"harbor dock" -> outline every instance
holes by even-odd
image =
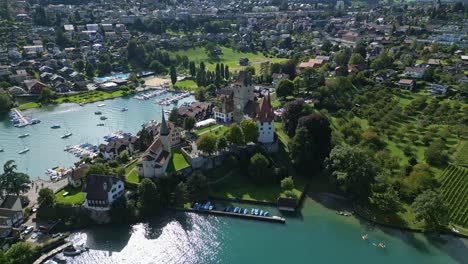
[[[29,118],[25,117],[21,111],[15,108],[13,108],[10,113],[10,115],[15,126],[18,127],[23,127],[31,124],[31,122]]]
[[[237,213],[220,211],[212,210],[202,210],[190,208],[190,209],[186,208],[188,209],[177,209],[179,210],[187,212],[191,212],[195,213],[212,215],[219,216],[224,216],[240,218],[247,219],[262,221],[267,222],[278,223],[285,224],[286,222],[285,218],[283,218],[275,216],[271,217],[267,216],[262,216],[247,214],[241,214]]]
[[[45,254],[44,254],[33,263],[34,264],[40,264],[44,262],[50,258],[64,250],[67,247],[73,244],[71,243],[73,242],[66,242],[66,243],[50,251]]]

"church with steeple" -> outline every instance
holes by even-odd
[[[158,132],[155,136],[153,142],[144,153],[137,164],[138,170],[138,175],[141,177],[162,177],[166,171],[172,155],[171,148],[175,145],[179,144],[181,139],[181,129],[177,127],[172,123],[165,120],[164,111],[162,111],[162,121],[157,126],[155,130]]]

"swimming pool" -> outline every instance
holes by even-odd
[[[115,74],[103,77],[95,77],[94,80],[102,82],[107,81],[109,81],[115,79],[128,79],[129,75],[129,73],[117,73]]]

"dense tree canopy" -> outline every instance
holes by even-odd
[[[50,208],[54,207],[55,203],[55,195],[53,191],[49,188],[44,188],[39,191],[38,202],[38,204],[40,208]]]
[[[416,197],[416,198],[412,205],[413,210],[416,215],[416,220],[424,220],[429,230],[436,230],[444,227],[448,225],[449,221],[449,209],[443,198],[443,195],[431,190],[427,190]]]
[[[17,166],[13,160],[8,160],[4,165],[3,169],[4,173],[0,175],[0,195],[2,190],[6,192],[6,193],[19,195],[22,190],[24,189],[24,185],[30,183],[30,180],[28,175],[24,173],[16,172]]]
[[[288,79],[283,79],[279,81],[277,86],[276,89],[276,93],[279,97],[283,97],[293,95],[294,89],[294,83]]]
[[[244,134],[240,126],[235,123],[232,123],[227,133],[226,138],[231,144],[240,146],[245,144],[245,139]]]
[[[4,113],[9,111],[12,106],[12,102],[10,97],[8,94],[8,93],[0,91],[0,113]]]
[[[140,210],[143,215],[153,215],[157,213],[159,208],[159,195],[156,184],[148,178],[144,178],[140,183],[138,188],[139,206]]]
[[[249,169],[249,173],[254,180],[258,182],[267,182],[272,180],[268,177],[271,176],[271,171],[269,167],[269,161],[264,155],[260,153],[257,153],[251,157],[250,162]]]
[[[215,152],[217,148],[216,146],[217,140],[216,136],[211,134],[212,133],[207,133],[202,135],[197,139],[196,143],[199,150],[205,153],[210,155],[214,153]]]
[[[245,119],[241,121],[240,126],[244,135],[245,142],[257,142],[259,134],[258,127],[255,121],[254,121],[250,119]]]

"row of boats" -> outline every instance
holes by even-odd
[[[150,92],[138,95],[134,97],[135,99],[142,100],[148,100],[154,97],[165,94],[169,91],[166,90],[161,88],[157,88],[157,90],[154,90]]]
[[[237,207],[233,208],[232,206],[229,206],[224,209],[224,212],[231,212],[241,214],[245,214],[245,215],[249,214],[249,210],[246,208]],[[251,208],[250,213],[251,215],[260,216],[268,216],[270,212],[262,210],[261,209]]]
[[[190,92],[183,92],[185,93],[176,94],[173,96],[168,98],[162,99],[156,102],[158,105],[162,105],[166,106],[177,102],[182,99],[187,97],[190,96]]]
[[[235,207],[231,206],[226,206],[223,211],[232,213],[248,215],[249,213],[252,215],[259,216],[263,216],[265,217],[269,215],[269,213],[270,212],[259,209],[253,208],[250,209],[250,213],[248,208]],[[195,202],[192,207],[193,209],[202,210],[211,210],[215,209],[215,205],[210,201],[208,201],[201,203]]]
[[[37,119],[30,119],[26,117],[22,116],[22,115],[18,110],[14,110],[9,113],[9,114],[12,124],[13,122],[14,127],[26,127],[24,126],[39,124],[41,121]]]
[[[120,130],[120,131],[115,132],[110,134],[103,137],[106,142],[109,142],[115,139],[118,139],[123,138],[127,136],[132,136],[132,134],[127,132],[124,132]]]
[[[97,146],[87,143],[84,143],[84,144],[72,146],[66,146],[63,150],[74,155],[80,158],[84,158],[88,157],[93,158],[97,156],[98,148]]]

